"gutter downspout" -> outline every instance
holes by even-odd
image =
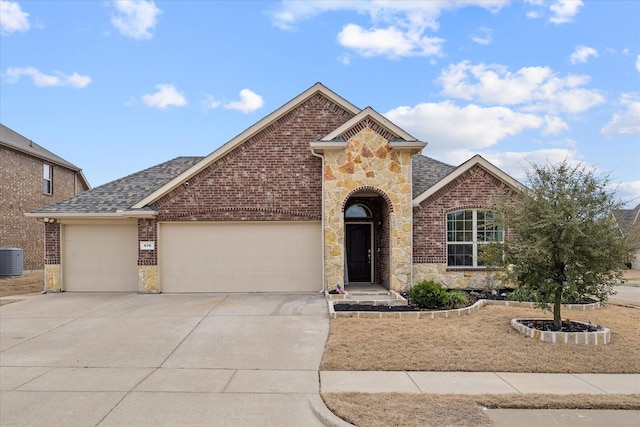
[[[322,208],[321,219],[322,217],[321,226],[321,239],[322,273],[322,289],[318,292],[324,294],[326,290],[325,253],[325,198],[324,200],[325,192],[324,174],[325,166],[325,160],[324,156],[316,153],[312,147],[310,150],[312,155],[321,159],[322,161],[322,172],[321,170],[322,185],[321,204]]]

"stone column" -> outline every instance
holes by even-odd
[[[62,287],[61,264],[60,257],[61,246],[60,239],[61,235],[60,230],[61,224],[54,220],[50,220],[50,222],[45,222],[45,230],[44,279],[45,283],[44,286],[45,292],[62,292]]]
[[[158,262],[157,252],[158,248],[157,229],[158,225],[156,219],[138,219],[138,259],[139,281],[139,293],[159,293],[158,278]]]
[[[391,262],[390,269],[390,286],[392,290],[403,291],[409,288],[412,262],[411,243],[412,224],[411,187],[411,149],[393,149],[386,138],[366,127],[349,139],[345,148],[338,150],[325,150],[324,193],[325,241],[325,267],[326,287],[330,290],[344,283],[344,217],[343,206],[347,199],[361,190],[375,192],[386,198],[390,210],[389,223],[390,234],[389,245]]]

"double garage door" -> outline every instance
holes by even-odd
[[[159,234],[159,265],[160,285],[163,292],[262,292],[319,291],[322,286],[321,222],[254,222],[248,223],[210,222],[206,223],[161,223]]]
[[[159,284],[161,292],[263,292],[318,291],[322,286],[321,222],[259,222],[251,223],[209,222],[205,223],[161,223],[159,230]],[[136,222],[116,224],[71,224],[63,226],[62,249],[63,286],[66,291],[138,291],[137,253],[138,249]]]

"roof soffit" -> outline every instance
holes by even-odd
[[[315,95],[320,94],[327,98],[345,110],[355,115],[361,111],[360,109],[343,98],[320,83],[317,83],[294,98],[253,125],[214,151],[202,160],[151,194],[132,206],[132,209],[139,209],[156,201],[230,152],[308,100]]]

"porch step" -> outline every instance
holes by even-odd
[[[395,291],[383,290],[357,290],[351,291],[347,290],[345,294],[330,294],[326,291],[325,297],[330,300],[344,304],[382,305],[389,306],[404,306],[408,305],[408,301]]]

